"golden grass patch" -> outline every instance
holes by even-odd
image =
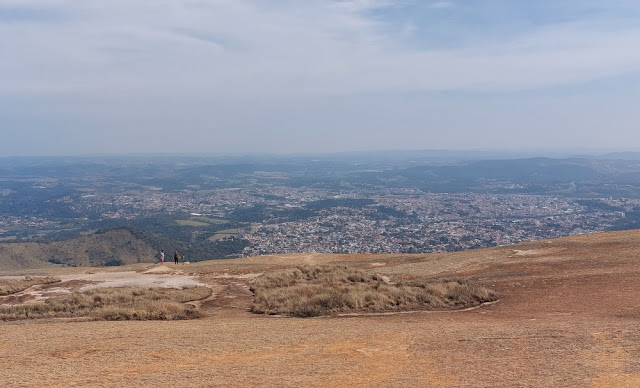
[[[349,312],[376,312],[414,310],[445,310],[471,307],[497,299],[492,290],[464,279],[431,281],[393,284],[386,282],[383,277],[355,268],[343,265],[322,265],[308,266],[266,274],[256,279],[250,288],[254,294],[253,313],[276,314],[307,317]]]
[[[77,292],[67,295],[51,298],[42,303],[7,306],[0,306],[0,320],[11,320],[31,318],[62,317],[91,317],[97,320],[170,320],[191,319],[201,317],[200,311],[192,305],[186,304],[186,302],[203,299],[211,295],[211,290],[207,287],[197,287],[181,289],[154,288],[150,289],[144,288],[124,287],[122,288],[97,288],[82,292]]]

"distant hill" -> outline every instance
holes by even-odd
[[[508,180],[519,183],[542,182],[551,182],[582,179],[594,179],[600,175],[591,165],[589,160],[579,159],[526,158],[528,159],[491,160],[474,161],[463,165],[437,166],[419,166],[400,171],[401,174],[413,180],[424,180],[428,182],[445,182],[449,180],[464,180],[464,181],[480,179],[497,179]]]
[[[601,159],[610,159],[631,160],[640,160],[640,152],[626,151],[628,152],[615,152],[602,155],[601,155],[597,158]]]
[[[146,262],[156,262],[159,249],[164,249],[166,253],[166,261],[173,261],[172,251],[176,250],[190,262],[214,259],[227,258],[235,254],[248,244],[245,240],[235,239],[210,242],[206,241],[199,244],[192,244],[167,237],[167,236],[150,232],[144,229],[126,226],[99,231],[93,234],[68,240],[49,242],[20,242],[0,243],[0,271],[29,268],[38,268],[53,265],[80,266],[115,266]]]
[[[122,265],[143,262],[154,262],[157,251],[146,241],[134,235],[131,230],[119,228],[69,240],[46,243],[33,242],[25,243],[0,243],[0,270],[43,267],[53,265],[88,266]]]

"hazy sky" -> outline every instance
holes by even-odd
[[[387,149],[468,149],[573,148],[640,149],[640,3],[636,0],[457,0],[451,1],[373,0],[0,0],[0,155],[60,155],[100,153],[277,152],[322,152]]]

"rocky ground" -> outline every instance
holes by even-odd
[[[172,286],[170,281],[204,283],[214,290],[212,297],[197,303],[207,317],[188,321],[156,321],[116,322],[58,319],[0,322],[0,352],[3,356],[0,385],[9,387],[138,386],[206,387],[217,386],[321,387],[354,386],[403,387],[640,387],[640,230],[575,237],[450,254],[418,255],[287,255],[164,266],[141,264],[105,271],[116,275],[99,274],[100,269],[55,270],[74,289],[117,277],[130,277],[146,284]],[[254,315],[247,310],[251,301],[250,282],[262,273],[302,263],[347,263],[385,275],[395,280],[430,277],[468,277],[489,286],[499,294],[499,301],[479,308],[454,312],[417,312],[304,319]],[[47,286],[65,287],[60,283]]]

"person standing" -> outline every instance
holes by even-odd
[[[174,263],[177,265],[179,261],[179,255],[177,251],[178,250],[174,251]]]
[[[164,255],[164,250],[161,250],[160,253],[160,263],[162,264],[164,263],[165,253]]]

